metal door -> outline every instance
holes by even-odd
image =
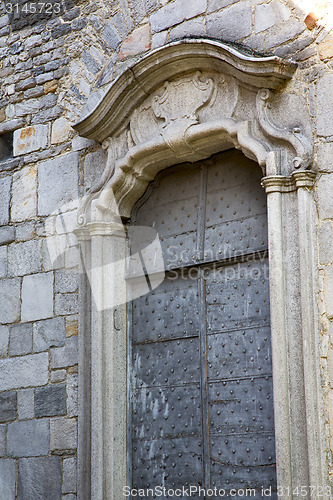
[[[162,284],[148,294],[134,300],[128,306],[129,328],[129,392],[128,405],[129,435],[129,480],[133,488],[147,488],[164,487],[173,489],[194,486],[210,489],[240,490],[239,498],[244,497],[241,492],[249,488],[255,489],[256,498],[262,498],[262,488],[272,488],[271,498],[276,498],[276,482],[269,305],[266,216],[266,196],[260,185],[261,169],[237,151],[232,150],[193,165],[186,164],[168,169],[152,184],[135,209],[131,225],[150,226],[157,230],[162,246],[166,275]]]

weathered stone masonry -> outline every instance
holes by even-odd
[[[0,499],[52,499],[72,500],[76,498],[77,400],[79,252],[74,234],[79,200],[101,175],[105,165],[106,153],[96,141],[79,137],[72,127],[82,114],[91,110],[101,98],[112,81],[125,69],[153,49],[186,37],[215,39],[235,45],[241,50],[256,54],[273,54],[299,62],[299,67],[287,90],[305,97],[311,118],[315,151],[316,182],[314,189],[318,221],[318,300],[321,335],[320,354],[322,385],[325,409],[327,475],[333,475],[333,262],[333,54],[332,21],[327,14],[332,6],[328,3],[305,10],[295,1],[233,0],[127,0],[90,2],[82,0],[62,15],[17,30],[3,6],[0,23],[0,358]]]

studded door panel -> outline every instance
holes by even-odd
[[[169,339],[199,335],[199,312],[198,289],[196,280],[182,279],[182,277],[174,274],[168,278],[159,287],[148,295],[138,298],[133,304],[133,339],[134,343],[151,342],[164,339]]]
[[[258,166],[238,152],[226,152],[205,162],[168,169],[150,188],[136,207],[132,225],[147,225],[156,229],[160,238],[166,271],[165,280],[158,288],[132,302],[129,308],[130,341],[129,376],[129,426],[130,446],[129,475],[134,488],[152,488],[158,486],[173,488],[191,486],[231,489],[257,488],[256,499],[262,488],[272,487],[272,499],[276,498],[275,454],[268,275],[266,211],[265,193],[260,186],[261,173]]]

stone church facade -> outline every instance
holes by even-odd
[[[209,315],[215,301],[200,309],[215,285],[202,265],[246,265],[250,253],[269,262],[270,329],[271,353],[261,359],[262,343],[255,344],[258,370],[269,356],[271,388],[265,399],[274,398],[274,427],[268,432],[263,426],[250,432],[252,444],[273,435],[274,480],[264,485],[272,488],[270,498],[332,498],[333,486],[333,81],[333,4],[284,0],[95,0],[52,1],[44,11],[35,13],[36,3],[10,1],[1,4],[0,40],[0,498],[6,500],[118,500],[124,496],[124,487],[191,486],[190,478],[173,480],[172,467],[179,473],[193,469],[193,486],[235,488],[253,487],[257,498],[264,498],[257,470],[272,470],[256,443],[251,466],[246,457],[254,451],[239,442],[237,452],[225,447],[221,460],[214,458],[212,420],[217,398],[209,393],[223,370],[224,351],[214,351],[214,362],[209,359]],[[140,332],[158,330],[158,323],[176,314],[169,303],[176,295],[165,286],[165,302],[156,306],[159,319],[155,325],[154,291],[163,288],[164,273],[190,268],[182,261],[188,252],[205,285],[198,285],[200,355],[198,361],[200,396],[198,417],[204,451],[196,452],[185,427],[164,439],[171,421],[167,424],[165,394],[181,412],[190,405],[188,370],[195,361],[186,355],[190,327],[194,315],[184,291],[183,317],[190,319],[178,340],[181,347],[182,380],[172,378],[177,369],[168,361],[175,348],[168,346],[160,383],[158,367],[160,336],[135,342],[142,321],[134,315],[136,306],[146,321]],[[260,376],[249,370],[250,375],[223,379],[223,384],[240,383],[246,393]],[[246,292],[248,311],[253,300],[256,306],[246,333],[268,299],[268,290],[259,301]],[[243,303],[242,281],[232,282],[233,312]],[[238,476],[240,482],[215,479],[212,463],[221,465],[221,477]],[[215,430],[228,442],[228,420]],[[230,212],[220,193],[233,193]],[[249,236],[242,232],[242,223],[251,219]],[[236,169],[242,181],[235,190],[233,176]],[[163,442],[161,454],[152,451],[156,442]],[[239,353],[242,366],[254,360]],[[174,267],[165,258],[172,246]],[[213,331],[219,343],[225,327]],[[241,215],[243,205],[256,216]],[[215,256],[223,243],[226,256]],[[197,187],[199,201],[189,202]],[[138,361],[141,350],[146,355],[142,367]],[[187,447],[193,451],[176,462]],[[205,253],[205,237],[213,250]],[[170,394],[186,385],[177,398]],[[192,466],[191,454],[201,456]],[[214,321],[224,320],[220,309]],[[157,387],[164,399],[153,396]],[[246,442],[247,430],[238,433]],[[252,420],[261,418],[255,409]],[[247,417],[240,413],[238,423]]]

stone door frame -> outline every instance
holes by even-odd
[[[283,488],[283,499],[297,498],[291,491],[298,486],[325,486],[327,482],[325,467],[325,446],[318,346],[317,274],[315,229],[316,217],[312,191],[315,175],[312,169],[312,136],[307,113],[288,89],[297,71],[296,64],[273,57],[250,57],[220,43],[207,40],[187,40],[171,44],[150,53],[125,71],[116,79],[95,109],[74,126],[81,135],[100,141],[108,153],[104,172],[98,183],[82,201],[76,234],[79,238],[84,266],[80,287],[79,379],[80,394],[78,467],[79,498],[83,500],[121,500],[127,472],[126,419],[127,352],[126,287],[125,278],[126,236],[122,222],[130,217],[133,206],[159,171],[171,165],[207,158],[215,153],[234,147],[259,164],[263,171],[262,184],[267,194],[272,345],[277,471],[278,485]],[[299,116],[289,112],[293,104]],[[318,498],[318,488],[310,498]]]

